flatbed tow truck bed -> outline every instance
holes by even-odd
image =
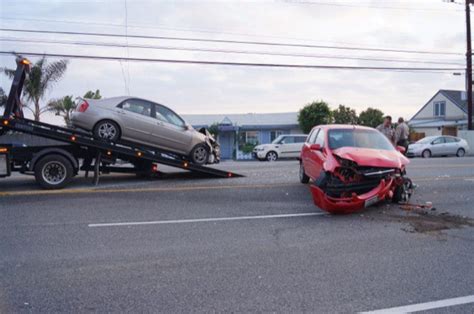
[[[130,172],[139,174],[150,175],[157,172],[157,165],[161,164],[190,171],[195,174],[201,176],[223,178],[238,177],[242,175],[231,172],[191,163],[186,156],[144,145],[124,141],[112,142],[97,138],[91,134],[80,130],[66,128],[24,118],[20,101],[23,86],[30,64],[27,59],[19,57],[17,61],[17,67],[3,115],[0,119],[0,177],[9,177],[14,170],[26,174],[34,174],[38,183],[44,188],[49,189],[63,188],[81,170],[94,173],[93,183],[97,185],[101,173],[118,172]],[[118,161],[128,162],[133,167],[114,167]]]

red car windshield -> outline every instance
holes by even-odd
[[[385,150],[392,151],[395,149],[388,139],[381,133],[375,130],[361,129],[330,129],[328,135],[329,147],[334,150],[343,147],[350,147],[365,148]]]

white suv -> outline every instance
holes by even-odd
[[[297,158],[300,156],[300,152],[303,145],[306,140],[307,135],[301,134],[292,134],[290,135],[281,135],[274,140],[271,144],[265,144],[259,145],[254,148],[253,153],[254,158],[260,160],[275,161],[279,158]]]

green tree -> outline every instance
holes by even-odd
[[[7,102],[7,98],[8,98],[3,89],[3,88],[0,87],[0,107],[5,106],[6,102]]]
[[[329,124],[332,119],[331,115],[331,111],[327,103],[321,100],[322,101],[313,102],[305,106],[299,111],[298,118],[299,125],[301,129],[304,133],[309,133],[313,127],[322,124]]]
[[[53,62],[49,62],[44,56],[33,65],[32,64],[31,70],[25,81],[23,90],[26,100],[33,103],[33,107],[26,106],[25,108],[27,108],[32,111],[35,120],[39,122],[41,114],[49,110],[48,106],[41,106],[41,102],[47,92],[55,82],[59,81],[63,76],[67,68],[68,60],[61,60]],[[15,70],[3,68],[4,73],[11,78],[14,76]]]
[[[213,124],[209,126],[208,131],[215,137],[217,137],[219,133],[219,124],[215,122],[214,124],[213,122]]]
[[[102,97],[98,88],[95,92],[89,90],[84,94],[83,98],[92,99],[101,99]]]
[[[76,105],[74,101],[73,96],[64,96],[64,97],[50,101],[47,106],[49,110],[50,111],[55,112],[56,115],[59,115],[63,117],[66,124],[67,125],[71,124],[70,123],[70,119],[72,111],[75,109]]]
[[[332,111],[333,122],[337,124],[357,124],[358,122],[358,118],[357,114],[355,110],[350,108],[343,105],[338,105],[340,106],[336,109]]]
[[[384,113],[378,109],[376,109],[369,107],[369,108],[359,114],[359,124],[375,128],[383,122]]]

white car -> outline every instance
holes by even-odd
[[[254,158],[263,161],[265,160],[270,161],[275,161],[280,158],[298,158],[300,154],[302,147],[308,135],[300,134],[281,135],[274,140],[271,144],[266,144],[258,145],[254,148],[253,153]]]
[[[409,157],[416,157],[420,156],[424,158],[428,158],[432,156],[443,156],[454,155],[460,157],[466,156],[464,155],[469,152],[469,146],[467,142],[463,139],[457,137],[449,136],[430,136],[424,138],[420,140],[415,143],[409,145],[408,150],[406,155]]]

